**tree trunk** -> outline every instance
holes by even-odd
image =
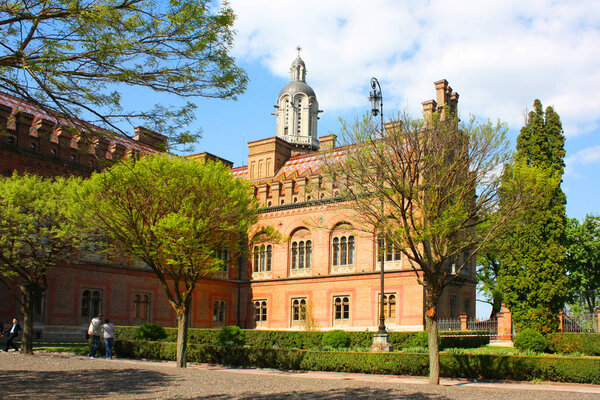
[[[21,354],[33,354],[33,348],[32,344],[33,336],[33,310],[35,295],[35,291],[30,286],[26,285],[19,288],[23,297],[22,307],[23,317],[23,328],[21,342]]]
[[[186,368],[187,364],[187,347],[188,325],[188,315],[189,307],[184,304],[183,308],[178,310],[177,315],[178,328],[177,345],[177,368]]]
[[[433,305],[427,307],[426,320],[426,327],[428,335],[429,357],[429,384],[435,385],[439,385],[440,366],[439,359],[438,325],[437,322],[437,301],[432,304]]]

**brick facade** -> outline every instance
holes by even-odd
[[[277,243],[265,243],[250,249],[248,259],[232,261],[229,270],[203,280],[197,286],[192,304],[190,323],[192,327],[214,327],[237,324],[245,328],[273,329],[340,328],[355,330],[377,330],[380,283],[379,263],[376,259],[377,245],[374,234],[358,229],[356,219],[337,196],[335,184],[327,179],[319,168],[319,152],[343,153],[344,148],[335,147],[335,134],[319,138],[321,150],[309,149],[275,137],[249,143],[248,166],[233,168],[233,174],[250,181],[255,189],[255,195],[263,206],[255,231],[264,226],[271,226],[281,233],[283,239]],[[79,335],[87,327],[91,314],[98,307],[117,325],[136,325],[146,320],[166,326],[176,326],[176,319],[161,285],[148,268],[125,259],[100,258],[84,253],[70,264],[51,268],[48,275],[49,287],[37,309],[35,328],[41,336],[51,338],[68,334]],[[51,176],[60,175],[86,176],[124,157],[140,154],[150,154],[160,150],[162,137],[136,128],[136,140],[117,138],[110,140],[100,138],[86,145],[60,133],[60,125],[49,122],[49,117],[9,96],[0,93],[0,126],[8,128],[0,138],[0,174],[10,175],[14,170]],[[385,265],[386,323],[391,330],[419,330],[424,328],[424,293],[406,259],[392,254]],[[440,304],[439,317],[463,314],[475,315],[475,273],[473,264],[470,270],[445,291]],[[437,101],[424,102],[424,107],[442,107],[446,101],[455,108],[458,97],[443,80],[436,83]],[[6,321],[18,312],[13,293],[2,290],[0,294],[0,320]],[[217,158],[207,153],[189,156],[198,160]]]

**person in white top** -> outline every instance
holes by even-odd
[[[103,333],[104,337],[106,353],[106,360],[112,360],[113,351],[114,333],[114,324],[110,323],[110,321],[107,317],[104,324],[101,329]]]
[[[96,353],[100,345],[100,341],[102,322],[102,318],[103,314],[101,312],[97,317],[93,318],[90,323],[88,330],[88,335],[92,337],[91,350],[89,357],[92,358],[96,357]]]

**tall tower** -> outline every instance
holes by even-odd
[[[277,102],[275,106],[276,110],[273,114],[276,115],[276,136],[298,147],[304,148],[308,150],[319,150],[319,144],[317,136],[318,104],[315,93],[311,87],[306,84],[306,69],[305,64],[298,54],[290,69],[290,82],[280,91]]]

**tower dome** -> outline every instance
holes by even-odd
[[[282,88],[278,96],[275,114],[277,118],[277,136],[292,144],[317,150],[319,146],[317,135],[318,104],[314,90],[306,83],[306,67],[304,62],[299,55],[293,62],[290,69],[290,82]]]

